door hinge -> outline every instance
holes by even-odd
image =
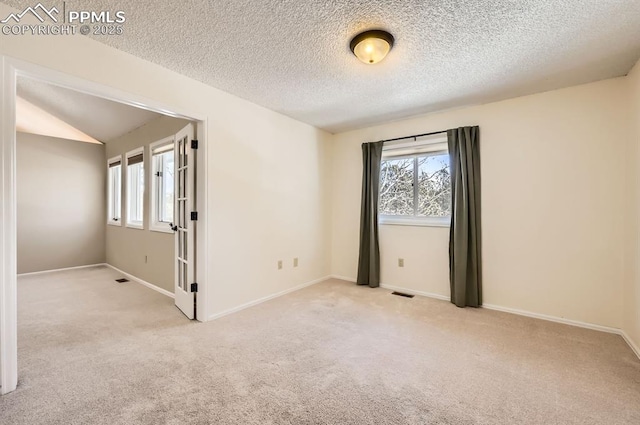
[[[191,292],[193,292],[197,293],[198,291],[198,284],[196,283],[192,283],[191,286]]]
[[[198,219],[198,212],[191,212],[191,221],[197,221]]]
[[[198,140],[191,140],[191,148],[194,149],[198,149]]]

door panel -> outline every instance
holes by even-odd
[[[196,282],[195,277],[195,228],[197,221],[191,221],[191,214],[195,206],[195,152],[191,147],[191,142],[194,137],[194,126],[190,124],[176,135],[174,148],[176,173],[177,177],[174,181],[175,187],[175,257],[175,305],[190,319],[195,319],[195,293],[191,291],[191,284]]]

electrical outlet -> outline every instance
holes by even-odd
[[[404,260],[403,258],[399,258],[398,261],[398,267],[404,267]]]
[[[293,267],[298,267],[298,259],[297,257],[293,259]]]
[[[282,269],[283,267],[283,261],[281,260],[279,260],[277,264],[278,268],[278,270]]]

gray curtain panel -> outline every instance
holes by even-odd
[[[375,142],[362,144],[363,162],[362,193],[361,206],[360,237],[360,243],[357,282],[358,285],[367,285],[373,288],[378,287],[380,282],[380,259],[378,235],[378,204],[380,177],[380,171],[383,142]]]
[[[475,126],[447,130],[450,160],[452,189],[452,212],[450,232],[449,255],[451,298],[451,302],[460,307],[470,306],[477,307],[482,306],[482,266],[481,243],[481,187],[480,170],[479,127]]]

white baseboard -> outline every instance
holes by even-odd
[[[174,294],[168,291],[150,283],[130,274],[119,269],[107,263],[108,264],[104,264],[104,265],[125,276],[129,279],[160,293],[167,296],[171,298],[175,298]]]
[[[421,296],[447,301],[449,301],[449,297],[442,295],[433,293],[425,292],[397,286],[381,283],[380,287],[388,290],[400,292],[412,295]],[[356,282],[356,279],[337,275],[332,275],[331,278],[351,282]]]
[[[609,333],[620,335],[630,347],[640,360],[640,349],[630,337],[621,329],[594,324],[542,314],[535,313],[517,309],[488,304],[483,304],[482,308],[538,319],[578,327]],[[414,295],[423,296],[440,300],[449,301],[450,297],[436,294],[413,290],[386,284],[381,284],[380,287],[389,290],[401,292]],[[331,278],[352,282],[356,282],[356,279],[332,274]]]
[[[60,272],[83,269],[99,267],[108,267],[124,275],[131,280],[136,282],[156,291],[172,298],[176,296],[170,292],[156,286],[137,277],[123,271],[107,263],[100,263],[96,264],[49,270],[36,272],[25,273],[16,275],[19,277],[39,275],[51,273]]]
[[[621,329],[610,327],[579,321],[553,316],[542,314],[511,308],[488,304],[483,304],[481,307],[486,309],[514,314],[527,317],[563,324],[583,328],[610,333],[621,334]]]
[[[640,359],[640,348],[630,337],[623,329],[619,333],[625,341],[631,348],[639,359]]]
[[[349,282],[357,282],[357,279],[355,278],[346,277],[337,275],[331,275],[330,278],[333,279],[341,280]]]
[[[285,295],[302,289],[327,280],[331,278],[330,276],[326,276],[309,282],[304,283],[286,290],[249,302],[241,305],[237,307],[232,308],[213,315],[209,316],[208,320],[214,320],[222,317],[248,308]]]
[[[422,296],[436,299],[440,300],[449,301],[450,299],[449,297],[438,294],[431,293],[405,288],[384,284],[380,284],[380,287],[388,290],[400,292],[412,295]]]
[[[84,269],[105,266],[108,264],[104,263],[99,263],[97,264],[85,265],[81,266],[77,266],[65,268],[47,270],[43,271],[33,272],[18,274],[17,277],[30,276],[45,274],[58,272],[62,272],[66,271]]]

